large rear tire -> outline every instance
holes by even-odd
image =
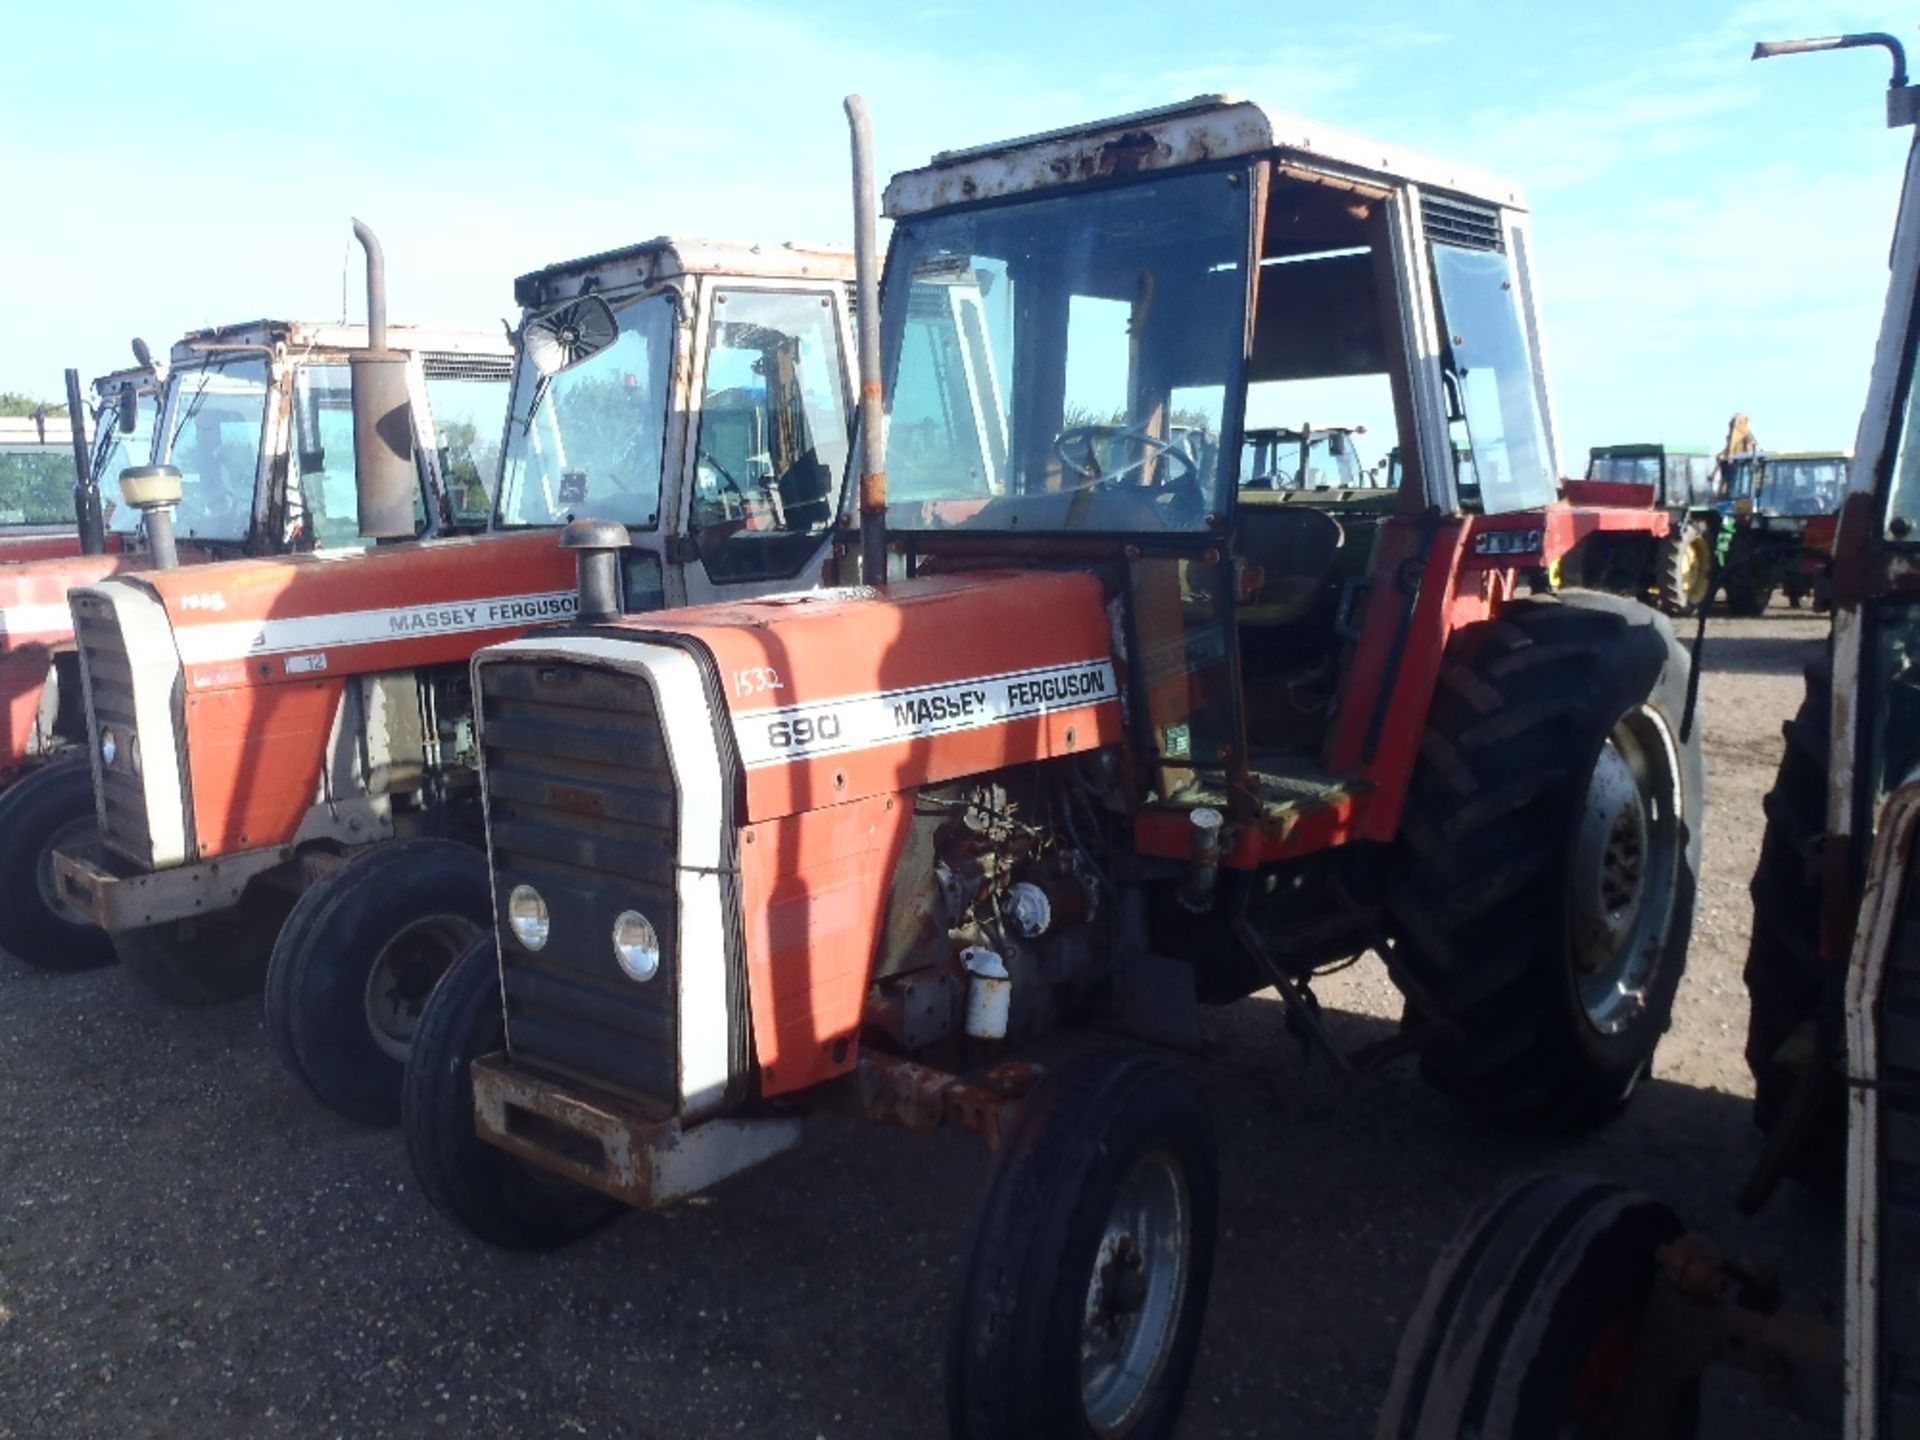
[[[1690,519],[1677,526],[1657,551],[1655,585],[1660,607],[1668,616],[1683,617],[1695,614],[1710,598],[1713,570],[1713,544],[1705,526]]]
[[[1052,1440],[1156,1440],[1174,1433],[1204,1317],[1217,1222],[1218,1174],[1209,1109],[1193,1082],[1171,1062],[1146,1052],[1103,1052],[1077,1058],[1045,1075],[1025,1102],[996,1166],[992,1188],[975,1232],[951,1329],[947,1381],[949,1434],[957,1440],[1000,1440],[1044,1436]]]
[[[293,896],[267,882],[256,882],[228,909],[183,920],[113,933],[113,946],[126,969],[151,991],[172,1003],[196,1006],[222,1003],[261,991],[271,950],[293,904]]]
[[[267,1021],[277,1049],[319,1100],[346,1116],[369,1124],[392,1125],[400,1121],[402,1081],[407,1054],[424,1005],[443,972],[486,930],[491,918],[490,875],[484,853],[470,845],[447,839],[420,839],[376,845],[355,855],[304,893],[273,949],[267,980]]]
[[[560,1247],[607,1224],[625,1209],[617,1201],[530,1167],[481,1140],[475,1130],[471,1061],[505,1048],[505,1029],[496,938],[489,930],[461,955],[433,989],[414,1032],[402,1087],[402,1122],[408,1155],[418,1182],[434,1206],[479,1239],[508,1250],[541,1250]]]
[[[1381,1440],[1535,1440],[1538,1436],[1585,1440],[1628,1433],[1623,1422],[1639,1339],[1656,1278],[1657,1250],[1682,1234],[1673,1212],[1644,1196],[1583,1176],[1530,1177],[1502,1193],[1465,1227],[1438,1260],[1401,1341],[1376,1436]],[[1635,1440],[1687,1440],[1698,1432],[1699,1377],[1674,1376],[1634,1417]]]
[[[1756,617],[1764,614],[1772,600],[1778,585],[1773,555],[1746,540],[1744,531],[1736,535],[1730,546],[1721,578],[1727,610],[1736,617]]]
[[[115,952],[109,935],[63,903],[53,883],[52,854],[56,849],[97,838],[98,833],[91,767],[86,754],[65,755],[23,776],[0,796],[0,946],[37,970],[79,972],[113,963]]]
[[[1786,744],[1774,784],[1764,800],[1766,821],[1759,860],[1749,887],[1754,913],[1744,974],[1749,1000],[1746,1058],[1755,1086],[1754,1119],[1759,1129],[1770,1136],[1787,1113],[1789,1101],[1804,1076],[1815,1089],[1806,1097],[1793,1150],[1784,1157],[1784,1172],[1819,1192],[1836,1191],[1844,1177],[1847,1118],[1845,1088],[1840,1070],[1840,973],[1828,974],[1819,954],[1819,927],[1823,898],[1817,865],[1827,829],[1831,680],[1829,664],[1825,656],[1807,668],[1805,695],[1797,714],[1782,727]]]
[[[1699,872],[1704,781],[1698,729],[1684,742],[1680,735],[1689,663],[1669,624],[1645,606],[1611,595],[1580,591],[1511,603],[1497,619],[1464,628],[1450,642],[1404,815],[1397,879],[1387,896],[1398,931],[1394,971],[1409,993],[1408,1025],[1435,1027],[1422,1051],[1427,1077],[1485,1118],[1521,1128],[1562,1132],[1590,1127],[1614,1115],[1649,1068],[1684,969]]]

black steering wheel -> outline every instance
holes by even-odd
[[[1199,478],[1199,466],[1186,450],[1139,427],[1116,428],[1099,425],[1084,425],[1066,428],[1054,440],[1054,453],[1061,463],[1078,476],[1082,485],[1120,484],[1128,477],[1142,473],[1153,460],[1165,455],[1183,466],[1184,473],[1168,476],[1160,483],[1169,488],[1194,484]],[[1143,451],[1137,459],[1108,473],[1100,470],[1096,446],[1099,442],[1125,441],[1137,443]]]

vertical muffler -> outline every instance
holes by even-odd
[[[352,221],[354,234],[366,252],[368,346],[349,355],[354,438],[354,459],[360,535],[373,539],[412,538],[416,532],[416,506],[420,491],[413,439],[407,354],[387,349],[384,257],[380,243],[370,228],[357,218]]]

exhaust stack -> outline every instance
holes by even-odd
[[[103,510],[96,477],[92,474],[90,449],[86,429],[86,413],[78,369],[67,368],[64,375],[71,441],[75,466],[74,503],[80,551],[84,555],[99,555],[105,551]],[[103,414],[101,423],[107,423]]]
[[[860,389],[859,412],[862,465],[859,483],[861,581],[873,587],[886,584],[886,516],[885,441],[882,393],[876,208],[870,120],[862,97],[850,94],[843,102],[850,126],[855,208],[855,242]]]
[[[354,454],[360,535],[373,539],[412,538],[415,533],[415,510],[419,489],[415,459],[406,354],[387,349],[384,255],[377,237],[362,220],[352,220],[354,234],[366,251],[368,346],[350,356],[351,397],[354,429]]]

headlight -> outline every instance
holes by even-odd
[[[548,938],[550,923],[548,908],[544,899],[534,887],[523,884],[515,887],[510,893],[507,905],[507,915],[509,926],[517,940],[530,951],[536,951],[543,947]]]
[[[100,746],[100,754],[104,766],[111,768],[114,764],[118,754],[118,741],[112,729],[103,729],[101,733]]]
[[[624,972],[636,981],[643,982],[651,980],[658,971],[661,957],[658,935],[652,923],[637,911],[625,910],[616,919],[611,933],[617,961]]]

